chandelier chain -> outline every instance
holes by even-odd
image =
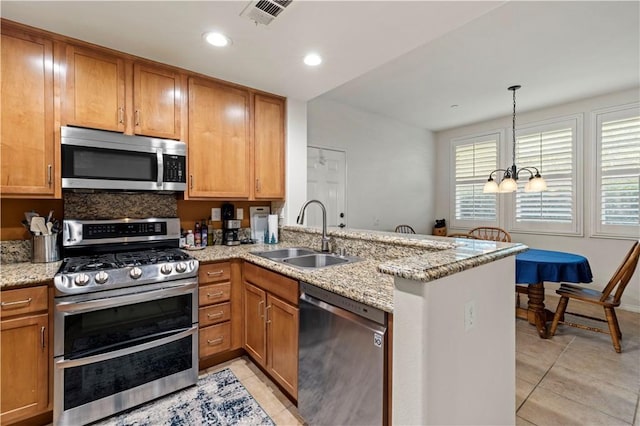
[[[516,92],[517,88],[513,88],[513,104],[512,125],[512,139],[513,137],[512,144],[513,144],[512,149],[512,165],[515,165],[516,152],[516,134],[515,130],[516,112]]]

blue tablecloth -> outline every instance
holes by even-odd
[[[569,253],[553,251],[533,249],[527,251],[516,255],[516,283],[523,284],[534,284],[542,282],[557,282],[588,283],[592,282],[592,273],[588,261],[585,257],[578,255]]]

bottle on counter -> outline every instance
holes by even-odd
[[[195,223],[194,238],[194,243],[195,247],[200,247],[202,241],[201,236],[201,228],[200,224],[197,220]]]
[[[208,244],[209,246],[213,246],[214,244],[214,230],[213,223],[211,222],[209,222],[207,228],[208,226],[208,233],[207,231],[208,237]]]
[[[201,246],[205,248],[208,244],[208,229],[206,224],[206,220],[202,220],[201,225]]]
[[[193,247],[195,244],[195,238],[192,230],[188,230],[188,231],[185,238],[187,247]]]

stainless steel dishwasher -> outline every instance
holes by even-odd
[[[383,425],[384,375],[386,320],[384,312],[301,281],[300,286],[299,370],[298,410],[309,425]]]

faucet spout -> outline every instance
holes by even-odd
[[[321,252],[330,252],[329,243],[329,239],[327,236],[327,230],[326,209],[322,202],[318,200],[313,199],[306,202],[302,207],[297,218],[297,224],[303,225],[305,214],[306,209],[310,204],[315,203],[321,207],[322,211],[322,235]]]

